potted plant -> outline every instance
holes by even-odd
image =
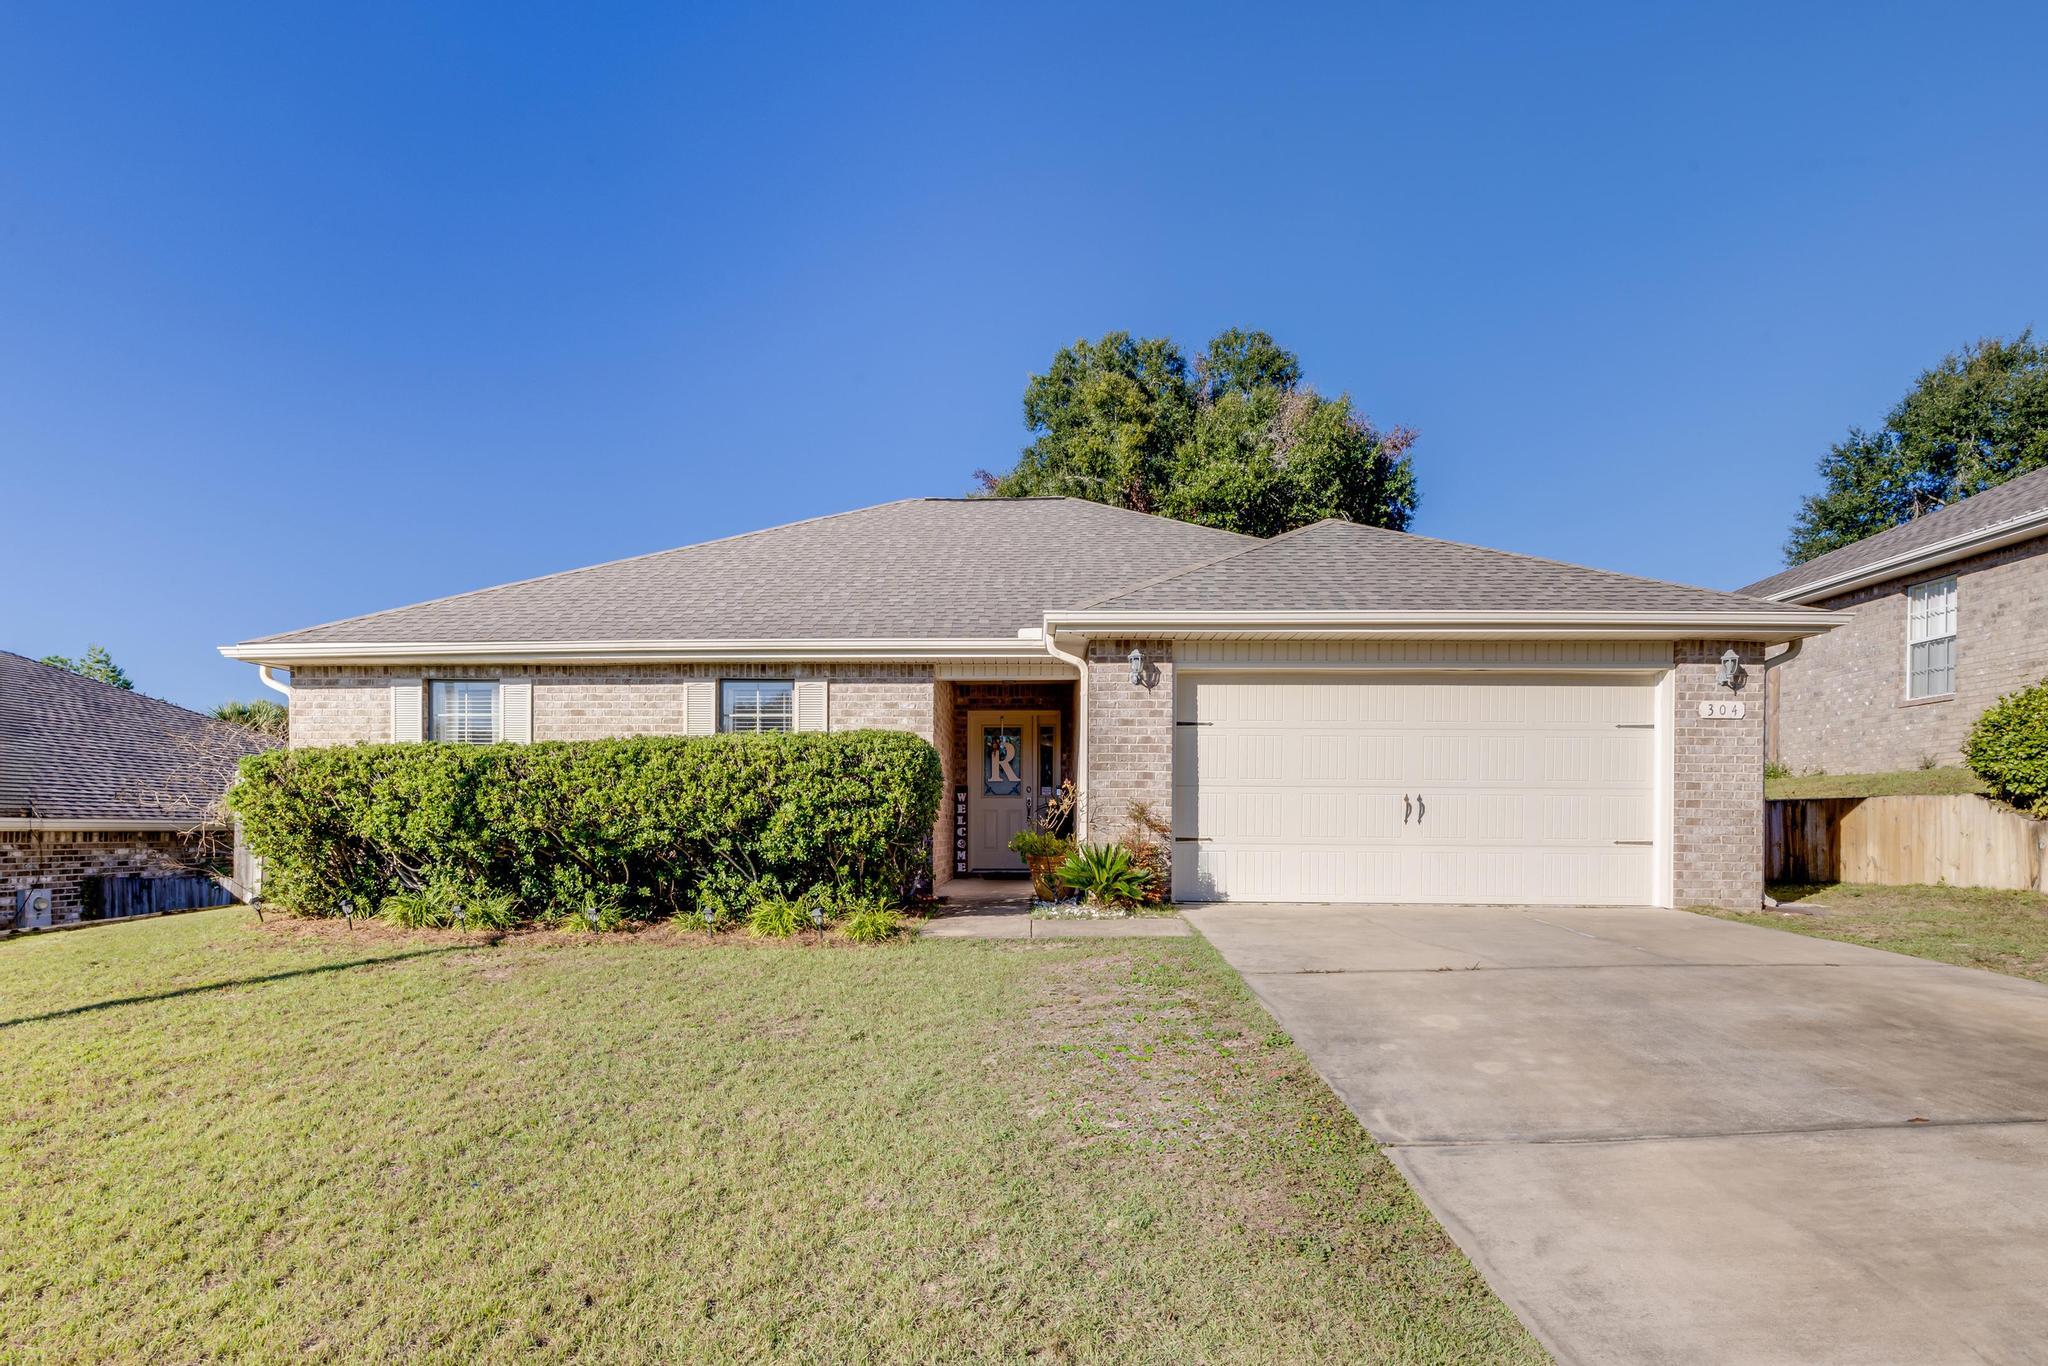
[[[1068,780],[1055,789],[1048,790],[1034,813],[1030,827],[1011,838],[1007,847],[1025,860],[1029,868],[1035,899],[1044,902],[1057,902],[1061,894],[1057,871],[1074,848],[1070,833],[1080,800],[1072,780]]]
[[[1024,858],[1029,868],[1034,894],[1037,900],[1049,902],[1058,900],[1060,893],[1057,871],[1072,850],[1071,842],[1062,836],[1038,829],[1027,829],[1012,837],[1008,845],[1011,850]]]

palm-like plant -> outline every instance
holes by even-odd
[[[1059,869],[1059,879],[1065,885],[1080,892],[1095,904],[1119,908],[1135,906],[1144,900],[1152,880],[1152,874],[1136,862],[1129,851],[1120,844],[1080,845]]]

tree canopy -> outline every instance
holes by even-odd
[[[126,690],[134,690],[133,681],[102,645],[90,644],[84,656],[77,658],[55,655],[43,657],[39,663],[58,668]]]
[[[1002,475],[976,471],[987,493],[1001,497],[1067,495],[1259,536],[1270,536],[1329,517],[1401,530],[1411,522],[1418,496],[1408,451],[1415,434],[1405,428],[1378,429],[1356,410],[1348,394],[1328,398],[1304,382],[1299,358],[1265,333],[1232,328],[1216,336],[1191,365],[1174,341],[1113,332],[1093,343],[1081,339],[1057,352],[1046,372],[1032,376],[1023,398],[1024,419],[1034,438],[1012,470]]]
[[[1796,564],[1911,520],[1916,516],[2048,464],[2048,347],[2035,342],[2029,329],[2011,341],[1983,339],[1923,373],[1877,431],[1853,428],[1820,462],[1824,491],[1805,497],[1784,548],[1787,564]]]

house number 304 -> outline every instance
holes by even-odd
[[[1731,699],[1703,701],[1699,703],[1699,716],[1703,719],[1740,719],[1746,715],[1745,701]]]

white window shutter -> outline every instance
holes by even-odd
[[[525,744],[532,742],[532,728],[533,684],[529,681],[508,681],[500,684],[501,738],[504,742]]]
[[[688,735],[713,735],[717,728],[717,715],[716,683],[711,680],[691,681],[686,684],[685,701],[684,733]]]
[[[423,738],[424,699],[422,682],[418,680],[395,681],[389,687],[391,714],[391,736],[394,743],[407,743],[420,742]]]
[[[794,685],[795,705],[795,730],[800,732],[823,731],[828,730],[827,693],[827,682],[822,679],[796,681]]]

